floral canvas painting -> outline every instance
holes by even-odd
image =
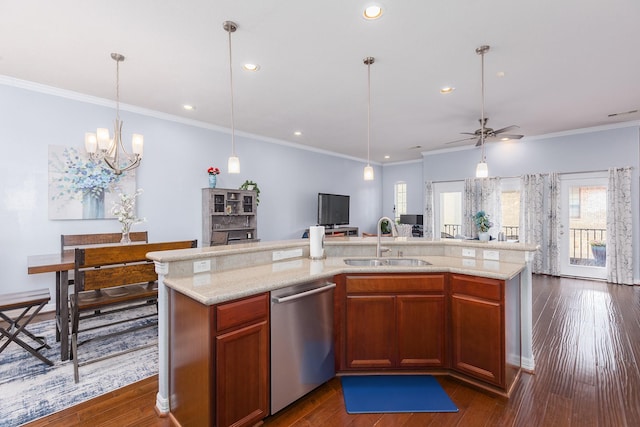
[[[111,207],[114,201],[119,201],[119,194],[134,194],[136,189],[135,169],[117,175],[102,161],[91,160],[86,152],[81,148],[49,145],[49,175],[48,179],[49,195],[49,219],[92,219],[115,218],[111,213]]]

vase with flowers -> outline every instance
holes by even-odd
[[[121,244],[130,244],[131,242],[129,233],[130,233],[132,225],[146,221],[146,218],[139,218],[135,216],[135,199],[142,193],[142,189],[138,189],[133,195],[121,194],[119,196],[119,201],[113,203],[111,213],[117,218],[121,225],[122,237]]]
[[[209,167],[207,171],[208,172],[209,182],[209,188],[216,188],[217,182],[217,175],[220,174],[220,169],[216,167]]]
[[[490,241],[489,229],[494,225],[489,219],[489,215],[484,212],[486,211],[481,210],[476,213],[473,217],[474,221],[478,230],[478,237],[480,241]]]

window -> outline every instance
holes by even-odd
[[[577,186],[572,186],[569,191],[569,208],[570,218],[575,219],[579,219],[581,216],[581,187]]]
[[[406,214],[407,208],[407,191],[405,182],[397,182],[395,185],[395,195],[394,199],[395,203],[395,221],[396,223],[400,220],[400,215]]]

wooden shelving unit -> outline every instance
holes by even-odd
[[[202,226],[202,246],[210,246],[212,241],[212,232],[229,232],[229,243],[244,243],[257,240],[257,214],[256,191],[216,188],[203,188],[202,193],[203,219]]]

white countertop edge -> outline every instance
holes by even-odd
[[[205,305],[212,305],[266,292],[305,282],[330,278],[338,274],[351,273],[450,273],[470,275],[501,280],[509,280],[524,270],[526,264],[499,262],[495,261],[488,264],[478,262],[479,266],[448,266],[438,265],[438,260],[446,258],[452,261],[451,257],[426,256],[424,257],[410,257],[427,260],[434,265],[415,267],[387,266],[368,267],[357,267],[344,264],[344,258],[334,257],[323,260],[315,261],[300,258],[271,264],[221,272],[203,273],[191,276],[174,278],[166,277],[164,282],[166,286],[175,290]],[[276,271],[272,271],[276,266],[297,263],[299,269]],[[310,273],[310,267],[313,261],[319,268],[322,262],[320,273]],[[212,282],[222,282],[220,287],[211,285]],[[493,266],[494,270],[483,268],[487,265]],[[464,259],[455,259],[456,262],[464,262]]]

